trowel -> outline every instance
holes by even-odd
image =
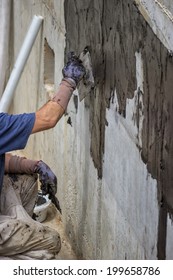
[[[94,78],[92,68],[91,58],[89,50],[88,46],[87,48],[86,46],[79,56],[80,61],[81,60],[86,72],[83,78],[80,82],[77,88],[78,88],[79,96],[79,100],[81,101],[91,92],[94,87]]]

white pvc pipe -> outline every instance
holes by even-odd
[[[0,98],[2,95],[4,90],[6,77],[9,66],[9,58],[8,60],[9,54],[9,47],[10,27],[10,20],[11,4],[11,0],[0,0]]]
[[[8,112],[14,93],[15,90],[23,70],[30,53],[35,40],[41,25],[43,18],[42,16],[36,16],[35,14],[32,21],[20,51],[13,69],[6,87],[0,102],[0,112]]]

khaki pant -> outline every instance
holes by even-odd
[[[60,236],[56,231],[32,219],[33,210],[37,194],[37,179],[35,176],[21,175],[15,175],[11,177],[5,174],[4,179],[3,187],[0,196],[0,259],[56,259],[56,256],[60,250],[61,246]]]

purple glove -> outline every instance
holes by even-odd
[[[44,195],[48,194],[49,196],[49,198],[59,211],[62,213],[59,202],[56,196],[55,196],[57,192],[57,178],[50,168],[49,167],[49,166],[42,161],[39,161],[36,165],[35,172],[39,174],[39,181],[41,182],[41,186],[42,194]]]
[[[39,174],[39,180],[41,183],[41,187],[42,193],[43,195],[50,194],[55,195],[57,192],[57,178],[53,172],[52,171],[47,164],[42,161],[39,161],[36,166],[35,171],[35,172]]]
[[[81,79],[82,79],[85,74],[85,69],[83,65],[81,60],[73,53],[75,52],[70,52],[68,55],[68,61],[66,65],[65,66],[62,71],[64,79],[65,78],[69,78],[75,81],[76,85],[78,84]]]

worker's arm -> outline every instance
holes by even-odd
[[[8,153],[9,154],[5,154],[5,173],[6,173],[8,169],[9,171],[9,163],[12,156],[12,154]]]
[[[40,183],[40,188],[42,192],[43,196],[44,195],[48,194],[50,198],[60,212],[61,212],[61,210],[60,205],[58,200],[55,196],[57,192],[57,178],[56,176],[47,164],[42,161],[31,160],[24,157],[22,157],[8,153],[6,154],[5,155],[5,173],[8,174],[26,174],[31,175],[35,173],[38,174]]]
[[[5,173],[10,174],[26,174],[31,175],[35,173],[39,174],[39,179],[42,185],[42,189],[44,193],[48,193],[48,188],[50,184],[52,188],[55,193],[56,193],[57,189],[57,179],[55,175],[48,165],[42,161],[40,159],[39,161],[35,160],[28,159],[24,157],[22,157],[8,153],[6,153],[5,156]]]
[[[36,117],[34,126],[32,130],[32,134],[33,133],[45,130],[54,127],[64,113],[67,107],[69,101],[74,90],[75,90],[76,86],[80,80],[81,80],[85,73],[85,70],[80,59],[73,54],[75,53],[70,53],[68,59],[67,65],[63,68],[62,72],[64,77],[62,80],[57,93],[54,96],[52,100],[47,103],[41,108],[36,112]]]
[[[9,173],[18,174],[31,174],[35,173],[36,166],[39,161],[31,160],[24,157],[19,157],[21,156],[14,155],[10,153],[6,153],[5,156],[5,173],[11,174]]]
[[[66,109],[71,96],[76,86],[75,82],[73,80],[69,79],[63,79],[59,87],[57,92],[54,96],[51,101],[48,102],[36,112],[36,117],[33,129],[32,128],[32,133],[34,133],[52,128],[53,128],[60,119],[64,113]]]

